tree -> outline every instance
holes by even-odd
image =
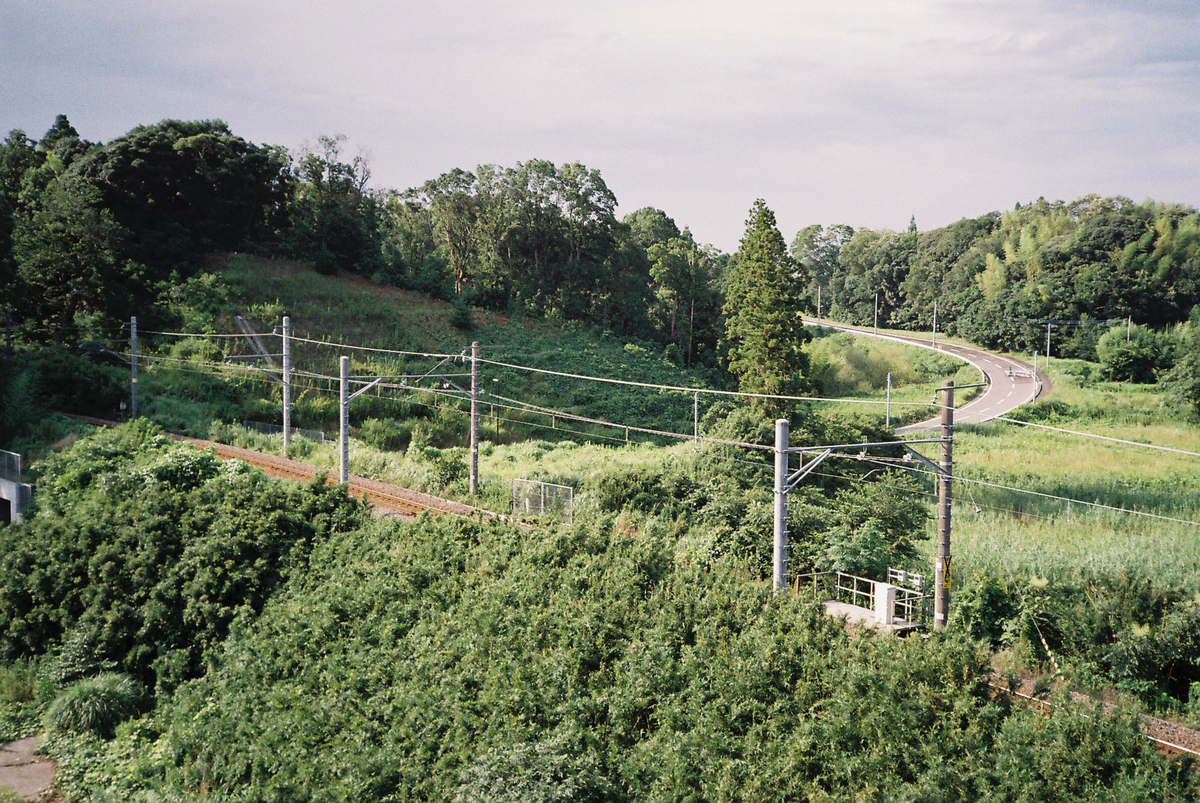
[[[698,314],[702,322],[710,317],[716,306],[716,295],[713,285],[715,266],[714,249],[710,246],[699,246],[688,231],[681,236],[672,238],[664,243],[653,243],[648,250],[650,269],[662,327],[668,329],[668,339],[683,346],[686,364],[692,364]]]
[[[1144,383],[1153,382],[1157,372],[1164,365],[1167,346],[1158,334],[1140,325],[1130,327],[1119,325],[1109,329],[1096,343],[1097,358],[1103,367],[1106,377],[1112,380]]]
[[[346,136],[319,136],[316,148],[303,147],[297,157],[293,175],[298,183],[293,204],[293,227],[290,235],[292,252],[296,257],[311,260],[320,272],[331,273],[337,270],[359,270],[379,255],[379,247],[375,240],[376,227],[372,225],[375,213],[375,201],[364,191],[371,174],[368,154],[360,152],[347,162],[342,156]]]
[[[1178,337],[1176,365],[1166,376],[1166,385],[1170,394],[1180,401],[1192,406],[1196,412],[1200,414],[1200,305],[1193,308],[1188,323],[1180,328]]]
[[[130,233],[130,258],[150,267],[158,278],[193,260],[202,251],[238,248],[247,240],[262,235],[275,208],[283,203],[283,176],[286,165],[277,149],[254,145],[233,134],[220,120],[194,121],[165,120],[154,125],[140,127],[75,161],[62,177],[73,188],[85,184],[97,193],[97,204]]]
[[[147,291],[143,266],[128,259],[130,235],[100,203],[96,190],[86,186],[67,186],[54,180],[39,208],[30,218],[19,218],[13,238],[18,277],[25,291],[19,311],[28,334],[37,339],[96,337],[100,328],[127,317],[134,310],[134,301]]]
[[[854,236],[854,228],[843,224],[837,224],[826,227],[816,224],[806,227],[796,234],[791,245],[790,254],[809,277],[808,298],[815,310],[819,287],[823,290],[822,307],[825,312],[832,307],[831,282],[838,271],[841,249]]]
[[[672,239],[680,237],[681,233],[674,221],[662,210],[652,207],[644,207],[626,215],[621,221],[631,229],[632,239],[642,248],[648,252],[656,244],[665,244]]]
[[[803,348],[809,337],[799,318],[800,302],[796,288],[804,283],[796,281],[797,265],[788,254],[773,213],[762,199],[757,199],[750,212],[746,232],[734,257],[729,277],[725,309],[730,371],[739,378],[739,388],[744,392],[778,395],[801,395],[809,390],[808,360]],[[757,404],[766,411],[779,414],[793,405],[775,400],[760,400]]]

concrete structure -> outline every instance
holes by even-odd
[[[32,486],[21,482],[22,475],[20,454],[0,450],[0,523],[18,523],[23,521],[23,514],[29,503],[31,496]]]
[[[928,620],[928,610],[931,597],[922,591],[889,582],[872,580],[839,572],[825,572],[796,577],[791,589],[802,594],[812,593],[814,599],[822,603],[828,615],[846,618],[848,622],[856,627],[864,627],[901,634],[924,627]]]

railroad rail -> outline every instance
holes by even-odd
[[[433,515],[452,515],[470,519],[493,518],[507,521],[509,519],[490,511],[435,497],[429,497],[429,501],[412,498],[416,495],[402,489],[351,476],[348,486],[348,493],[386,511],[408,517],[416,517],[426,513]],[[239,459],[261,469],[270,476],[296,481],[308,482],[324,471],[318,467],[225,444],[168,433],[169,437],[177,441],[189,443],[200,449],[212,449],[217,456],[225,460]],[[101,427],[116,427],[120,422],[86,416],[66,414],[69,418]],[[331,476],[326,482],[336,484]]]
[[[1141,720],[1142,735],[1154,748],[1164,755],[1171,758],[1187,757],[1200,758],[1200,749],[1179,744],[1156,735],[1153,730],[1157,726],[1148,718],[1142,715]],[[1014,697],[1027,707],[1037,709],[1048,717],[1055,705],[1049,701],[1024,692],[994,683],[989,683],[994,695],[1002,694]],[[1101,706],[1106,710],[1111,709],[1111,704],[1101,702]],[[1184,729],[1171,723],[1165,723],[1175,728]],[[1079,695],[1080,699],[1091,699]]]

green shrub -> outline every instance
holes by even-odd
[[[33,700],[38,687],[38,681],[36,672],[31,666],[22,663],[0,667],[0,704],[16,704],[29,702]]]
[[[67,688],[56,698],[47,711],[44,720],[45,727],[50,732],[72,734],[90,733],[109,739],[119,723],[137,713],[143,700],[143,693],[140,685],[130,676],[118,673],[104,673],[75,683]]]
[[[1101,336],[1096,346],[1096,354],[1107,378],[1116,381],[1130,381],[1142,383],[1153,382],[1158,371],[1168,365],[1170,345],[1165,335],[1154,332],[1142,326],[1116,326]]]
[[[376,418],[368,418],[353,430],[353,436],[374,448],[383,451],[400,451],[405,449],[412,440],[415,422],[391,419],[383,420]]]

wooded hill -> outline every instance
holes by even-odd
[[[150,323],[167,316],[164,299],[179,280],[197,272],[203,251],[239,249],[309,261],[320,272],[339,270],[481,308],[595,324],[622,334],[674,345],[680,363],[724,366],[728,354],[723,308],[734,258],[700,242],[662,210],[647,207],[616,219],[617,198],[595,168],[534,159],[509,167],[485,164],[471,170],[455,169],[408,190],[371,189],[369,160],[346,154],[344,137],[320,137],[315,146],[290,154],[283,146],[250,144],[219,121],[167,121],[137,128],[107,144],[88,143],[62,115],[39,141],[13,130],[0,150],[0,300],[15,306],[18,330],[37,340],[70,340],[66,332],[91,332],[137,312]],[[782,266],[794,303],[814,312],[820,291],[823,310],[844,321],[873,323],[877,300],[880,325],[929,330],[937,304],[939,329],[987,345],[1023,351],[1044,343],[1045,321],[1061,322],[1050,348],[1056,354],[1094,358],[1096,341],[1118,319],[1153,327],[1182,322],[1200,299],[1200,216],[1181,205],[1088,196],[1069,202],[1039,200],[925,232],[854,229],[846,225],[810,226],[797,233]]]

